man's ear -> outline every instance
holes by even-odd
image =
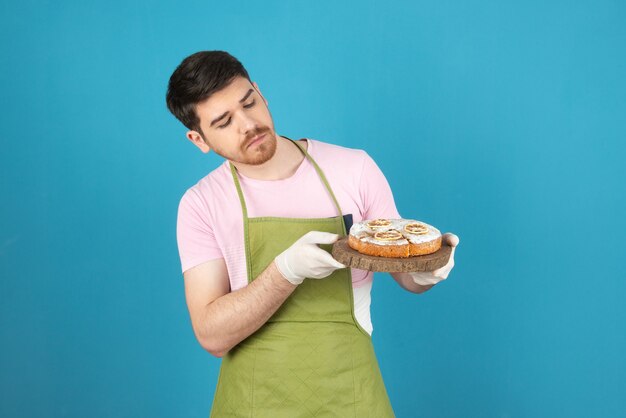
[[[256,82],[252,82],[252,84],[264,101],[267,107],[268,103],[268,102],[264,97],[260,91],[260,90]]]
[[[188,139],[204,153],[208,153],[211,149],[207,143],[206,143],[198,131],[191,130],[186,133],[187,140]]]

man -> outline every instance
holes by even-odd
[[[394,416],[371,344],[370,295],[373,273],[344,267],[329,255],[330,245],[347,232],[348,219],[399,218],[387,180],[371,158],[364,152],[309,139],[294,140],[276,134],[267,101],[239,61],[224,51],[201,51],[186,58],[176,69],[169,80],[167,103],[169,110],[189,129],[185,136],[205,154],[213,150],[226,161],[188,190],[180,201],[177,234],[188,307],[195,335],[203,348],[223,360],[210,416],[301,417],[316,416],[341,417],[385,417]],[[409,291],[420,294],[447,277],[453,266],[454,249],[449,264],[433,272],[391,274],[400,286]],[[455,248],[459,239],[452,234],[444,234],[444,239]]]

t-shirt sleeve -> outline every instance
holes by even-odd
[[[379,218],[392,219],[396,219],[401,218],[396,207],[392,191],[386,178],[383,173],[373,159],[366,153],[364,153],[363,165],[359,187],[364,209],[363,219],[375,219]]]
[[[177,222],[177,240],[182,272],[212,259],[223,258],[222,252],[215,238],[214,232],[209,220],[208,209],[202,203],[201,199],[190,189],[183,196],[179,204]]]

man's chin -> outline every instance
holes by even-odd
[[[254,156],[248,159],[244,162],[249,165],[258,166],[263,164],[270,160],[276,153],[276,141],[275,136],[267,139],[264,143],[260,144],[256,150],[254,150]]]

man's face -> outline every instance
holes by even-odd
[[[237,77],[227,86],[196,106],[196,112],[200,120],[200,126],[204,136],[204,141],[197,131],[187,131],[187,137],[204,152],[208,152],[212,149],[219,155],[233,162],[250,165],[260,165],[271,159],[275,152],[277,141],[272,118],[264,98],[261,94],[256,83],[250,83],[246,78]]]

